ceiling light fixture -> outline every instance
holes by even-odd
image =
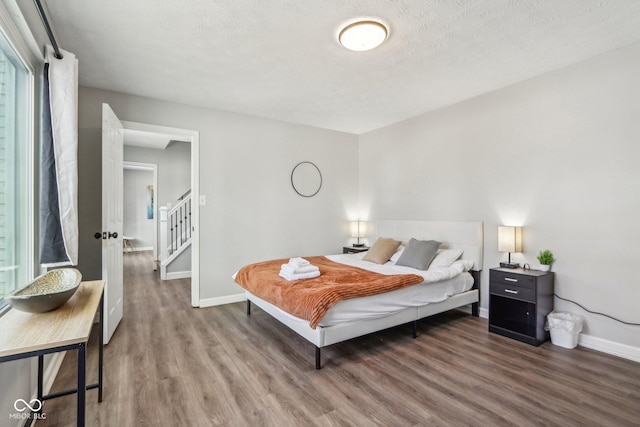
[[[355,51],[365,51],[373,49],[377,47],[385,41],[388,35],[388,30],[386,26],[379,22],[370,20],[363,20],[349,24],[340,31],[338,38],[341,45],[350,50]]]

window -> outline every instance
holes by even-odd
[[[33,75],[21,59],[4,33],[0,31],[0,309],[5,306],[4,296],[27,283],[32,276],[33,216],[32,217],[33,195],[32,177],[33,173],[33,138],[31,129],[33,129],[33,96],[32,87]]]

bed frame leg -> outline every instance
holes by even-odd
[[[251,315],[251,301],[247,299],[246,304],[246,313],[248,316]]]
[[[320,347],[315,346],[315,369],[317,370],[321,369],[321,351]]]
[[[412,336],[414,339],[417,338],[417,320],[415,320],[413,321],[412,330]]]
[[[472,289],[475,289],[480,290],[481,284],[481,271],[477,270],[470,270],[469,272],[472,276],[474,280],[474,285],[473,283]],[[472,315],[476,317],[479,317],[479,301],[471,304],[471,307]]]
[[[471,307],[472,315],[476,317],[479,317],[479,303],[472,303]]]

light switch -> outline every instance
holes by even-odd
[[[206,195],[200,195],[199,198],[199,205],[202,206],[206,206]]]

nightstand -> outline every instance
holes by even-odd
[[[344,246],[343,249],[343,254],[348,254],[359,253],[367,251],[371,248],[369,247],[358,247],[348,246]]]
[[[513,269],[505,268],[494,268],[490,270],[489,299],[489,331],[537,346],[549,339],[549,332],[544,330],[546,315],[553,310],[554,276],[553,272],[545,272],[534,270]]]

